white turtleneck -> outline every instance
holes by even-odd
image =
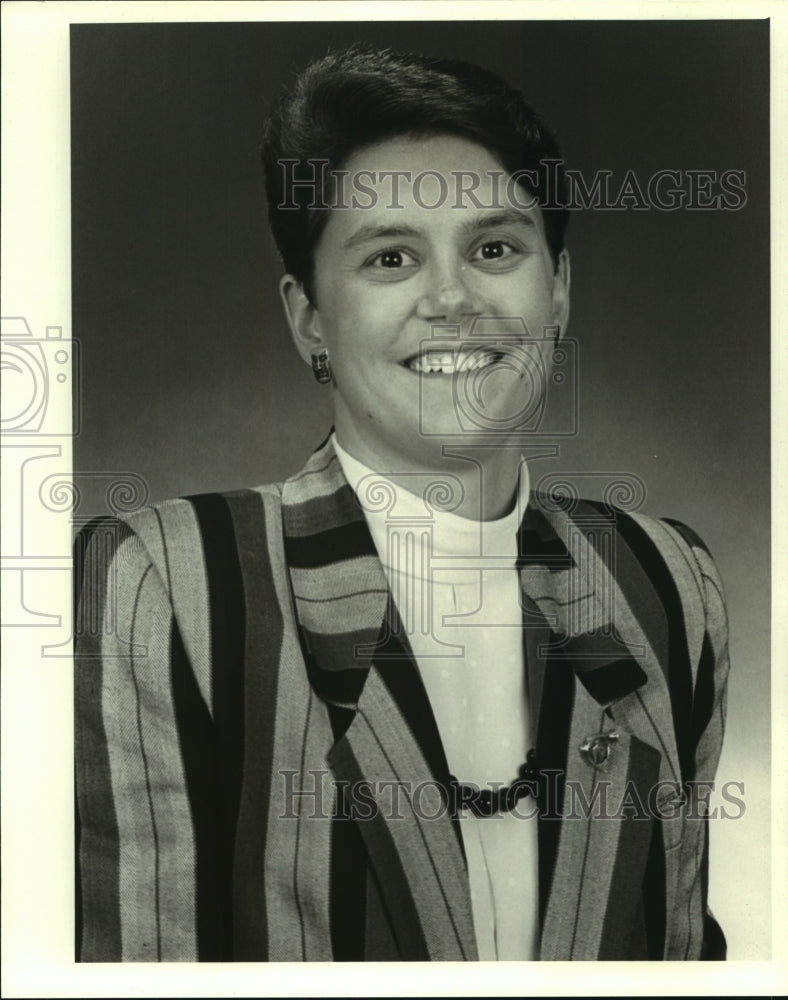
[[[521,462],[517,504],[511,513],[495,521],[482,522],[460,517],[423,499],[428,483],[452,478],[442,475],[413,477],[415,493],[368,468],[344,451],[335,438],[334,444],[344,475],[357,493],[430,700],[450,770],[460,781],[486,788],[493,782],[506,785],[514,781],[532,743],[527,709],[519,581],[516,569],[517,531],[528,497],[528,474],[525,462]],[[468,865],[474,923],[481,960],[531,960],[536,957],[538,926],[537,846],[534,800],[525,798],[514,813],[477,818],[464,808],[460,822]],[[388,498],[381,510],[380,497]]]

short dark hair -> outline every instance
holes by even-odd
[[[543,210],[546,240],[555,265],[563,247],[568,215],[565,205],[563,163],[556,138],[522,96],[497,75],[468,62],[445,60],[358,44],[312,61],[296,78],[291,87],[284,89],[264,127],[263,161],[271,229],[286,270],[311,289],[314,250],[329,217],[325,207],[331,198],[320,190],[321,173],[307,161],[327,161],[324,177],[341,168],[360,147],[395,136],[448,134],[468,138],[494,153],[508,173],[530,170],[539,182],[527,186]],[[288,191],[282,161],[297,161],[302,179],[317,180],[311,189],[291,184]],[[552,196],[543,162],[552,160]]]

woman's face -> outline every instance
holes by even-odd
[[[564,328],[568,318],[568,257],[562,253],[556,270],[548,249],[541,212],[524,189],[509,184],[498,160],[481,145],[453,136],[390,139],[357,151],[346,164],[344,207],[334,207],[315,251],[313,307],[292,280],[284,293],[299,350],[306,359],[316,346],[328,347],[334,380],[335,428],[339,442],[358,459],[381,472],[434,467],[444,444],[484,444],[497,448],[522,431],[523,415],[534,414],[549,371],[556,326]]]

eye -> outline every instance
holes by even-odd
[[[507,259],[520,252],[518,248],[512,244],[500,239],[488,240],[479,245],[472,255],[474,259],[485,261],[493,261]]]
[[[387,249],[377,253],[367,262],[367,266],[379,269],[390,270],[395,270],[415,265],[417,263],[414,257],[406,251],[397,249]]]

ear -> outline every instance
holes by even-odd
[[[560,329],[560,336],[565,335],[568,326],[570,307],[570,285],[571,277],[569,253],[565,248],[559,256],[554,275],[552,294],[553,312],[554,322]]]
[[[292,275],[285,274],[278,285],[286,316],[297,351],[303,360],[311,366],[311,357],[314,350],[325,346],[322,339],[319,313],[304,291],[303,284]]]

